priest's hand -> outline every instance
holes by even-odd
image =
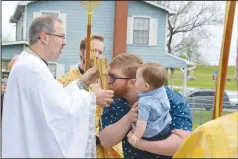
[[[97,67],[93,67],[91,68],[84,73],[81,79],[83,83],[87,85],[88,86],[96,81],[99,77],[99,71],[95,68]]]
[[[103,106],[104,107],[110,106],[111,102],[113,101],[114,91],[110,90],[104,90],[101,88],[99,83],[94,87],[94,91],[96,96],[96,104],[99,105]]]

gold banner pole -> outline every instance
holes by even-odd
[[[98,1],[80,1],[81,5],[82,6],[88,10],[88,16],[87,33],[86,50],[85,62],[85,66],[84,71],[86,72],[90,67],[90,54],[91,48],[90,50],[91,35],[92,19],[93,9],[97,7],[98,6],[100,2]]]
[[[221,54],[220,58],[219,69],[216,87],[216,94],[215,99],[213,113],[213,117],[211,118],[215,119],[222,115],[223,103],[224,93],[226,80],[227,74],[228,61],[229,57],[230,48],[231,38],[232,34],[234,17],[236,4],[236,1],[226,1],[226,7],[225,18],[224,29],[222,45]]]
[[[88,15],[87,34],[86,48],[85,65],[85,71],[87,71],[90,67],[90,59],[91,45],[90,47],[91,37],[92,19],[93,9],[101,3],[98,1],[80,1],[81,5],[85,8],[88,9]],[[98,69],[100,73],[100,77],[101,85],[102,89],[109,89],[108,80],[108,73],[107,60],[105,57],[101,57],[101,58],[96,57],[95,50],[91,50],[93,51],[93,60],[94,66]],[[100,122],[102,129],[101,116],[103,113],[103,108],[102,106],[98,106],[97,109],[97,117]],[[96,123],[96,127],[98,127],[98,123]]]

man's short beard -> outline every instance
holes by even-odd
[[[126,82],[124,85],[120,87],[116,90],[114,90],[114,99],[124,97],[128,92],[126,85]]]

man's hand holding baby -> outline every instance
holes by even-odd
[[[134,148],[137,142],[140,138],[135,135],[131,130],[128,134],[128,141]],[[129,136],[130,132],[131,134],[129,138]]]

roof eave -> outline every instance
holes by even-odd
[[[13,15],[11,17],[9,21],[11,23],[16,23],[19,19],[21,17],[20,13],[21,15],[21,11],[25,6],[26,5],[21,5],[17,4],[17,6],[15,10]]]
[[[11,23],[15,23],[17,22],[13,20],[14,18],[12,17],[15,17],[17,9],[18,9],[18,5],[19,1],[16,6],[13,14],[10,18],[9,22]]]
[[[161,5],[153,2],[154,1],[143,1],[145,2],[152,5],[162,9],[163,10],[167,12],[168,12],[169,15],[173,15],[177,14],[177,12],[171,9]]]
[[[27,41],[9,41],[5,42],[2,42],[1,46],[15,45],[24,44],[29,45],[29,42]]]
[[[20,10],[19,12],[20,8],[19,10],[20,6],[21,6],[25,7],[28,3],[35,2],[33,1],[21,1],[19,2],[18,2],[14,12],[9,21],[11,23],[16,23],[20,16],[19,13],[20,15]],[[159,4],[155,3],[151,1],[143,1],[145,2],[152,5],[162,9],[166,11],[166,13],[167,11],[169,15],[175,15],[176,13],[177,12],[173,10],[163,6]]]
[[[165,53],[166,55],[174,58],[185,63],[187,66],[192,66],[197,64],[195,63],[190,61],[179,57],[168,53]]]
[[[29,3],[34,1],[21,1],[17,3],[17,6],[16,6],[13,14],[10,18],[9,22],[12,23],[16,23],[19,19],[21,17],[20,13],[21,15],[21,10]]]
[[[9,22],[10,23],[16,23],[18,21],[14,20],[13,16],[11,16]]]

